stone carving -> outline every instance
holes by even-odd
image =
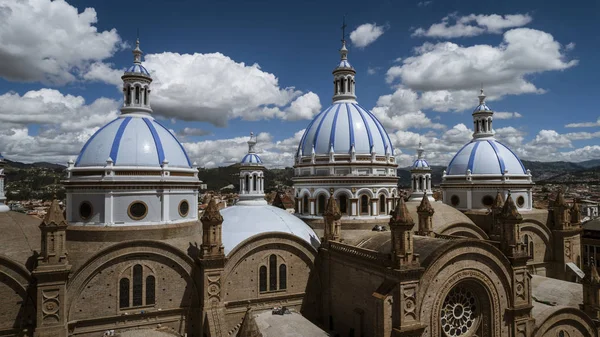
[[[413,321],[417,320],[416,307],[416,291],[415,287],[410,287],[403,290],[404,313],[405,319],[408,321]]]
[[[50,289],[48,290],[42,290],[42,311],[43,315],[42,316],[43,324],[49,324],[56,323],[60,321],[60,306],[59,289]]]
[[[221,283],[220,285],[221,278],[220,274],[215,274],[211,275],[207,275],[207,279],[208,283],[207,291],[209,300],[212,303],[216,303],[220,301],[220,299]]]

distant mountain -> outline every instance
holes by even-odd
[[[58,164],[45,162],[25,163],[18,162],[5,159],[6,165],[8,167],[16,168],[20,169],[41,168],[54,169],[52,170],[58,169],[63,170],[67,167],[66,166]]]
[[[595,159],[593,160],[584,161],[577,164],[581,166],[587,168],[599,167],[600,165],[600,159]]]

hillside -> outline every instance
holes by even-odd
[[[60,182],[64,177],[64,171],[66,167],[58,164],[42,162],[27,164],[19,162],[14,162],[9,160],[5,160],[6,164],[5,169],[6,183],[5,181],[6,197],[10,200],[21,200],[38,199],[49,200],[55,196],[61,199],[65,197],[65,191],[64,187]]]

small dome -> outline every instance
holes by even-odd
[[[313,149],[317,155],[328,155],[332,146],[335,154],[348,154],[354,144],[356,154],[370,154],[372,150],[379,155],[383,155],[387,153],[394,154],[391,141],[383,126],[372,113],[354,102],[339,102],[332,105],[317,115],[308,126],[299,144],[298,155],[303,156],[310,156]]]
[[[522,163],[515,153],[511,151],[508,147],[494,139],[474,139],[463,147],[454,157],[450,162],[447,168],[447,175],[466,175],[468,169],[473,174],[497,174],[502,175],[505,171],[509,174],[526,174],[526,170]]]
[[[341,60],[336,69],[343,68],[345,68],[354,69],[347,60]]]
[[[241,164],[257,165],[263,163],[259,156],[257,154],[251,153],[247,153],[243,158],[241,162]]]
[[[160,167],[164,160],[168,161],[169,166],[176,167],[191,168],[191,164],[183,147],[171,132],[150,116],[145,117],[122,115],[97,131],[87,142],[83,147],[75,163],[76,167],[106,166],[108,158],[112,159],[114,166],[131,166]]]
[[[151,76],[150,75],[148,71],[143,65],[139,64],[134,64],[125,71],[127,73],[140,73],[147,76]]]
[[[485,111],[493,111],[484,103],[483,103],[479,105],[474,109],[474,112]]]
[[[430,167],[428,163],[425,159],[418,159],[413,163],[412,168],[430,168]]]
[[[298,218],[284,210],[276,207],[267,205],[261,206],[248,206],[237,205],[220,210],[223,217],[222,231],[222,235],[225,254],[229,254],[235,247],[245,240],[257,235],[270,232],[277,232],[288,233],[300,238],[313,246],[317,250],[320,244],[318,237],[310,226]]]

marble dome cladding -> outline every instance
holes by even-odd
[[[141,117],[124,115],[107,124],[95,133],[84,146],[75,163],[76,167],[106,166],[107,159],[112,158],[114,166],[160,167],[165,158],[171,167],[191,168],[191,164],[183,147],[171,132],[151,117],[147,116]]]
[[[271,232],[290,233],[300,238],[310,244],[316,249],[318,249],[320,242],[316,234],[306,223],[282,209],[275,207],[266,205],[262,206],[248,206],[236,205],[220,210],[223,217],[222,231],[222,235],[225,254],[229,254],[232,250],[242,242],[256,235]]]
[[[249,153],[244,156],[241,162],[243,164],[261,164],[263,163],[259,156],[253,153]]]
[[[447,175],[466,175],[468,169],[473,174],[490,174],[499,175],[503,174],[506,170],[508,174],[513,174],[522,175],[527,174],[525,168],[519,158],[506,146],[494,139],[475,139],[464,146],[454,157],[449,164],[447,170]]]
[[[332,105],[317,115],[308,126],[299,144],[298,156],[311,156],[313,146],[317,155],[328,155],[332,145],[336,154],[349,154],[352,144],[354,144],[356,154],[371,154],[371,149],[380,155],[385,155],[387,151],[393,156],[393,149],[390,138],[382,125],[372,113],[353,102],[340,102]]]

